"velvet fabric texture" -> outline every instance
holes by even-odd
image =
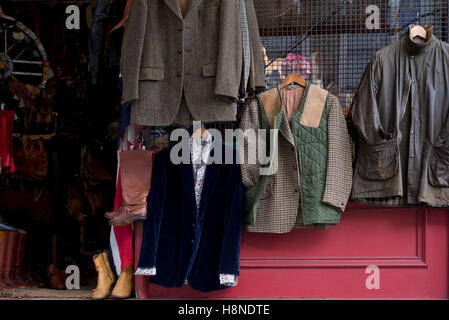
[[[139,268],[156,268],[156,275],[149,278],[151,282],[167,287],[179,287],[185,285],[186,279],[192,289],[205,292],[226,288],[228,287],[220,285],[219,274],[230,274],[239,275],[239,254],[243,226],[244,198],[240,167],[236,162],[235,151],[221,144],[223,160],[227,152],[232,152],[234,159],[233,164],[209,164],[206,169],[199,213],[197,209],[194,190],[193,169],[192,164],[173,164],[169,156],[173,146],[160,151],[155,159],[152,183],[149,199],[148,217],[145,223],[141,252],[138,264]],[[212,147],[211,158],[214,153],[214,147]]]

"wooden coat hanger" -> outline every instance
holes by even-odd
[[[410,30],[410,36],[411,40],[413,40],[417,37],[419,37],[426,41],[427,38],[427,32],[424,27],[420,26],[418,22],[419,16],[419,12],[417,12],[417,22]]]
[[[421,26],[418,25],[411,28],[410,33],[410,37],[412,40],[417,37],[420,37],[425,40],[427,39],[427,31]]]
[[[293,72],[293,73],[288,74],[284,80],[280,85],[280,89],[283,89],[289,85],[295,83],[303,87],[306,87],[306,82],[304,78],[300,75],[297,73]]]

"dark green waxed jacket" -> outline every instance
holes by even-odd
[[[407,205],[423,204],[434,206],[449,206],[449,44],[441,41],[433,35],[432,26],[424,26],[427,31],[427,38],[424,44],[418,44],[412,41],[408,33],[399,41],[378,51],[373,57],[366,70],[352,105],[352,115],[359,142],[359,150],[355,169],[352,195],[354,199],[376,200],[390,198],[402,199],[402,204]]]

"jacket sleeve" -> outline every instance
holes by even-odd
[[[384,131],[380,122],[377,104],[377,94],[380,82],[381,82],[381,70],[380,66],[381,62],[379,58],[375,55],[368,65],[355,95],[351,108],[353,123],[353,125],[356,130],[360,143],[367,144],[373,144],[379,142],[383,139],[387,139],[388,135]]]
[[[251,51],[253,63],[251,64],[252,69],[250,73],[253,78],[251,82],[255,85],[253,89],[266,89],[265,72],[265,66],[262,48],[262,44],[260,36],[256,13],[253,1],[251,0],[245,0],[247,16],[249,33],[251,41]]]
[[[166,191],[166,166],[164,162],[164,156],[161,152],[156,155],[153,169],[153,173],[150,192],[148,202],[148,208],[147,219],[144,224],[144,227],[142,243],[138,265],[138,269],[150,269],[156,267],[156,259],[161,223],[163,215]]]
[[[257,144],[249,142],[250,135],[245,135],[245,132],[255,132],[256,134],[261,127],[261,117],[259,105],[257,98],[252,98],[247,100],[243,108],[240,124],[240,129],[244,132],[243,144],[238,147],[240,164],[243,184],[247,189],[255,188],[259,182],[260,170],[261,166],[258,160],[258,156]]]
[[[350,138],[347,129],[346,122],[337,97],[330,95],[328,102],[328,157],[326,181],[325,189],[322,200],[323,202],[332,206],[343,212],[349,199],[352,187],[352,159]]]
[[[227,101],[235,102],[238,99],[239,89],[241,81],[243,62],[243,52],[241,28],[239,20],[240,14],[237,1],[221,1],[220,14],[220,36],[218,48],[217,70],[215,88],[215,94]]]
[[[122,63],[121,70],[123,82],[123,88],[121,104],[123,105],[127,105],[139,99],[139,83],[140,67],[142,56],[145,36],[147,13],[147,5],[146,0],[134,0],[131,7],[130,13],[125,31],[123,43]]]
[[[232,166],[230,178],[228,179],[227,186],[227,199],[228,207],[226,210],[226,217],[219,269],[219,274],[224,274],[239,275],[239,263],[240,247],[243,228],[244,196],[240,170],[239,165],[235,164],[230,166]]]

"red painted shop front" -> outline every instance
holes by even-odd
[[[449,299],[449,211],[444,209],[378,207],[349,202],[339,225],[326,230],[295,229],[288,234],[244,233],[240,253],[240,274],[237,287],[208,293],[196,292],[187,286],[169,289],[149,283],[144,276],[136,276],[136,294],[137,298],[162,299],[247,298],[266,299]],[[434,34],[444,41],[449,41],[447,18],[449,11],[447,1],[415,1],[412,7],[404,2],[380,1],[339,1],[319,0],[307,1],[285,0],[254,0],[265,55],[267,88],[279,84],[285,74],[294,71],[299,72],[315,83],[321,84],[339,99],[344,112],[348,115],[353,95],[359,84],[366,66],[375,52],[399,39],[418,14],[431,13],[421,20],[421,24],[433,24]],[[136,225],[136,262],[139,254],[142,225]],[[379,12],[379,27],[368,28],[370,11],[374,20]],[[371,280],[378,274],[379,288],[370,288]],[[367,11],[371,3],[375,8]]]
[[[236,298],[277,299],[444,299],[449,298],[449,215],[446,209],[395,208],[376,207],[350,203],[343,216],[340,224],[327,230],[315,230],[295,229],[287,234],[244,233],[241,248],[240,262],[241,272],[238,285],[233,288],[207,293],[196,292],[187,286],[180,288],[164,288],[158,285],[150,284],[141,276],[136,277],[136,292],[138,297],[153,299],[206,299]],[[379,268],[378,288],[367,289],[367,284],[373,284],[372,277],[374,273],[369,266],[375,266]],[[140,236],[140,226],[136,231],[137,243]]]

